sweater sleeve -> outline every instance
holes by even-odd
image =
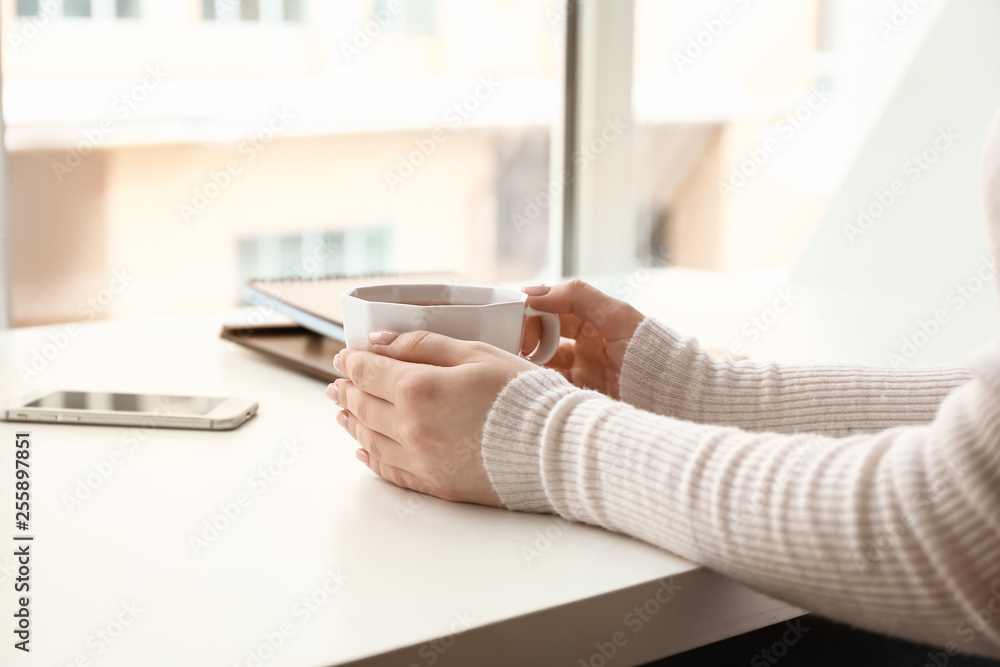
[[[973,653],[1000,656],[1000,432],[1000,346],[992,348],[993,365],[948,397],[931,423],[843,437],[757,432],[696,423],[649,412],[591,391],[576,389],[555,371],[541,369],[520,375],[502,391],[487,418],[483,447],[484,465],[501,499],[509,509],[548,512],[634,536],[716,570],[761,591],[829,617],[877,631]]]
[[[809,432],[835,436],[878,431],[897,426],[929,423],[946,395],[972,377],[963,366],[894,369],[858,366],[799,366],[715,358],[706,353],[693,338],[682,337],[655,320],[647,319],[639,326],[627,350],[620,379],[620,393],[622,400],[644,410],[693,422],[728,425],[746,430],[791,433]]]

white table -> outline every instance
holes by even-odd
[[[0,598],[7,629],[13,612],[13,439],[26,425],[32,440],[32,653],[15,652],[9,629],[0,652],[3,665],[297,665],[601,665],[600,647],[617,654],[613,664],[637,664],[800,615],[801,611],[634,539],[560,519],[446,502],[406,491],[378,479],[354,459],[354,442],[333,422],[336,409],[324,395],[324,382],[298,375],[218,338],[220,323],[248,318],[250,309],[237,313],[86,324],[59,349],[45,346],[64,326],[0,332],[0,397],[8,398],[38,387],[186,394],[247,395],[260,401],[260,414],[235,432],[208,432],[0,422],[4,529],[0,533]],[[202,534],[206,521],[225,525],[223,507],[232,508],[241,493],[249,499],[218,535]],[[34,351],[52,356],[36,375],[22,381],[17,367],[30,364]],[[667,604],[661,583],[665,579],[680,587]],[[196,554],[190,540],[197,535],[207,541]],[[66,500],[90,493],[69,509]],[[271,468],[267,479],[256,471]]]

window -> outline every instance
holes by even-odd
[[[240,238],[239,243],[239,286],[251,279],[269,279],[291,277],[307,278],[328,275],[342,275],[395,272],[394,231],[392,227],[376,226],[345,229],[325,232],[320,231],[306,234],[270,235]]]
[[[399,2],[415,10],[393,15],[389,24],[372,19],[374,0],[305,3],[301,0],[144,0],[137,11],[159,20],[130,22],[127,30],[110,30],[100,21],[76,22],[63,40],[30,37],[30,49],[3,42],[4,94],[10,178],[18,185],[10,191],[11,314],[15,326],[82,319],[79,305],[124,274],[131,278],[95,317],[131,317],[233,307],[245,279],[291,273],[454,272],[473,282],[537,281],[551,278],[559,267],[550,263],[547,180],[562,91],[557,69],[563,33],[546,18],[551,0],[464,0],[460,3]],[[95,18],[120,9],[108,0],[92,0]],[[530,225],[517,222],[528,210]]]
[[[240,15],[240,19],[243,21],[260,21],[260,4],[259,0],[241,0],[239,7]]]
[[[9,289],[8,284],[9,273],[7,223],[5,207],[0,207],[0,330],[10,327],[8,300]],[[8,187],[6,159],[6,147],[0,144],[0,200],[6,201],[6,191]],[[3,134],[3,119],[0,117],[0,134]],[[2,85],[2,74],[0,74],[0,85]]]
[[[248,16],[252,13],[256,13],[256,1],[250,7],[250,0],[202,0],[204,19],[223,22],[243,19],[244,16]]]
[[[36,16],[39,12],[39,0],[17,0],[17,16]]]
[[[306,3],[302,0],[66,0],[66,16],[160,17],[111,30],[97,20],[38,30],[31,18],[62,2],[17,0],[17,20],[0,46],[10,189],[7,193],[10,309],[15,326],[80,319],[79,306],[123,269],[136,278],[97,315],[106,318],[232,307],[241,280],[301,265],[318,248],[331,248],[322,272],[454,271],[475,282],[551,281],[564,269],[590,277],[664,265],[713,271],[787,274],[814,240],[856,158],[930,33],[942,52],[995,48],[977,32],[948,34],[949,26],[989,25],[991,2],[970,10],[921,8],[902,28],[892,23],[892,10],[864,0],[693,3],[676,0],[571,1],[561,13],[552,0],[343,0]],[[549,224],[561,204],[563,83],[560,66],[568,18],[580,19],[575,158],[587,166],[575,186],[570,225]],[[950,118],[968,94],[970,110],[985,105],[989,85],[970,86],[961,94],[924,92],[922,111]],[[837,208],[846,221],[883,183],[874,177]],[[883,177],[890,178],[922,138],[912,147],[894,147]],[[227,25],[207,34],[202,19]],[[969,66],[968,76],[987,76],[989,70]],[[923,63],[928,78],[944,71]],[[938,35],[940,12],[950,17]],[[598,7],[600,20],[582,20]]]
[[[42,16],[46,19],[54,17],[77,17],[102,19],[125,18],[140,18],[142,0],[17,0],[17,15],[25,17]]]
[[[304,20],[303,0],[283,0],[282,4],[283,14],[282,18],[286,21],[295,22],[300,22]]]
[[[305,20],[303,4],[303,0],[202,0],[203,19],[207,20],[224,22],[238,20],[248,22],[301,22]]]
[[[91,17],[91,4],[90,0],[63,0],[63,6],[64,16],[69,17]]]
[[[121,18],[138,18],[140,15],[140,8],[141,0],[116,0],[115,13],[116,17]]]
[[[817,229],[838,186],[851,167],[851,160],[918,48],[919,36],[935,22],[935,12],[916,13],[904,31],[893,23],[893,11],[847,0],[786,1],[769,5],[739,2],[693,3],[661,0],[637,0],[633,2],[580,4],[581,13],[598,6],[601,16],[586,25],[580,47],[595,55],[586,74],[580,114],[595,120],[578,142],[597,141],[602,153],[583,176],[575,269],[586,274],[665,264],[724,272],[758,271],[788,274]],[[595,134],[609,115],[621,118],[626,128],[605,150]],[[615,245],[626,234],[616,231],[609,242],[604,219],[628,220],[629,240]],[[630,181],[615,178],[625,171],[635,175]],[[900,33],[880,34],[880,24]],[[599,181],[600,186],[587,188],[588,178]]]
[[[429,35],[434,33],[437,29],[436,0],[374,0],[374,16],[376,21],[385,16],[385,29],[392,32]]]

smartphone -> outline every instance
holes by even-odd
[[[258,406],[254,400],[238,398],[70,391],[51,391],[27,395],[8,405],[3,414],[3,419],[10,421],[152,427],[215,430],[231,430],[248,420],[256,413]]]

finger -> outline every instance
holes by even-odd
[[[561,336],[565,338],[576,338],[585,322],[571,312],[569,313],[559,313],[560,322]],[[527,294],[531,297],[525,301],[527,305],[534,307],[535,302],[532,298],[543,296],[550,293],[551,287],[547,285],[528,285],[521,288],[523,292]],[[540,338],[540,319],[531,317],[528,321],[529,325],[535,321],[535,331]],[[529,340],[527,339],[528,333],[526,329],[526,336],[525,344],[522,348],[522,352],[526,354],[535,348],[525,349]]]
[[[547,294],[529,297],[526,304],[536,309],[559,314],[571,314],[582,320],[591,324],[608,340],[618,340],[630,337],[634,333],[636,316],[641,320],[641,315],[629,304],[609,296],[578,278],[553,286]],[[621,317],[626,314],[633,317]]]
[[[405,468],[407,459],[405,449],[396,441],[366,426],[352,413],[348,410],[342,410],[337,416],[337,421],[369,456],[372,460],[376,460],[400,468]]]
[[[526,321],[522,341],[521,350],[522,354],[527,355],[535,350],[541,337],[541,321],[539,317],[529,317]]]
[[[348,378],[357,387],[367,393],[390,402],[394,402],[394,391],[398,375],[403,371],[395,367],[399,363],[384,356],[363,350],[350,348],[346,348],[338,353],[334,359],[335,367]]]
[[[460,340],[439,334],[425,331],[417,331],[408,333],[396,334],[392,332],[375,332],[369,337],[376,353],[401,361],[441,366],[454,366],[473,361],[480,356],[483,346],[474,342]]]
[[[560,343],[556,353],[550,361],[544,365],[547,367],[562,372],[568,372],[573,366],[575,359],[575,351],[576,345],[575,341],[563,340]]]
[[[336,388],[336,403],[354,416],[365,426],[398,441],[398,434],[396,427],[398,420],[397,411],[394,405],[379,397],[365,392],[360,389],[350,380],[338,380],[333,384]]]
[[[359,448],[355,453],[357,459],[372,470],[376,475],[400,487],[424,493],[428,492],[427,486],[419,477],[407,470],[379,458],[363,448]]]
[[[544,366],[560,373],[569,382],[573,383],[573,368],[575,360],[575,341],[562,340],[554,357]]]
[[[593,325],[571,313],[558,314],[560,321],[560,335],[562,338],[575,339],[579,339],[582,333],[587,334],[591,336],[595,335],[600,336],[600,334]]]
[[[560,322],[560,333],[562,337],[567,338],[574,339],[578,337],[581,331],[587,323],[572,313],[564,313],[559,314]],[[591,329],[593,328],[591,324]]]
[[[427,493],[426,487],[416,475],[405,470],[380,461],[374,458],[369,458],[367,465],[374,473],[383,479],[400,487],[423,493]]]

